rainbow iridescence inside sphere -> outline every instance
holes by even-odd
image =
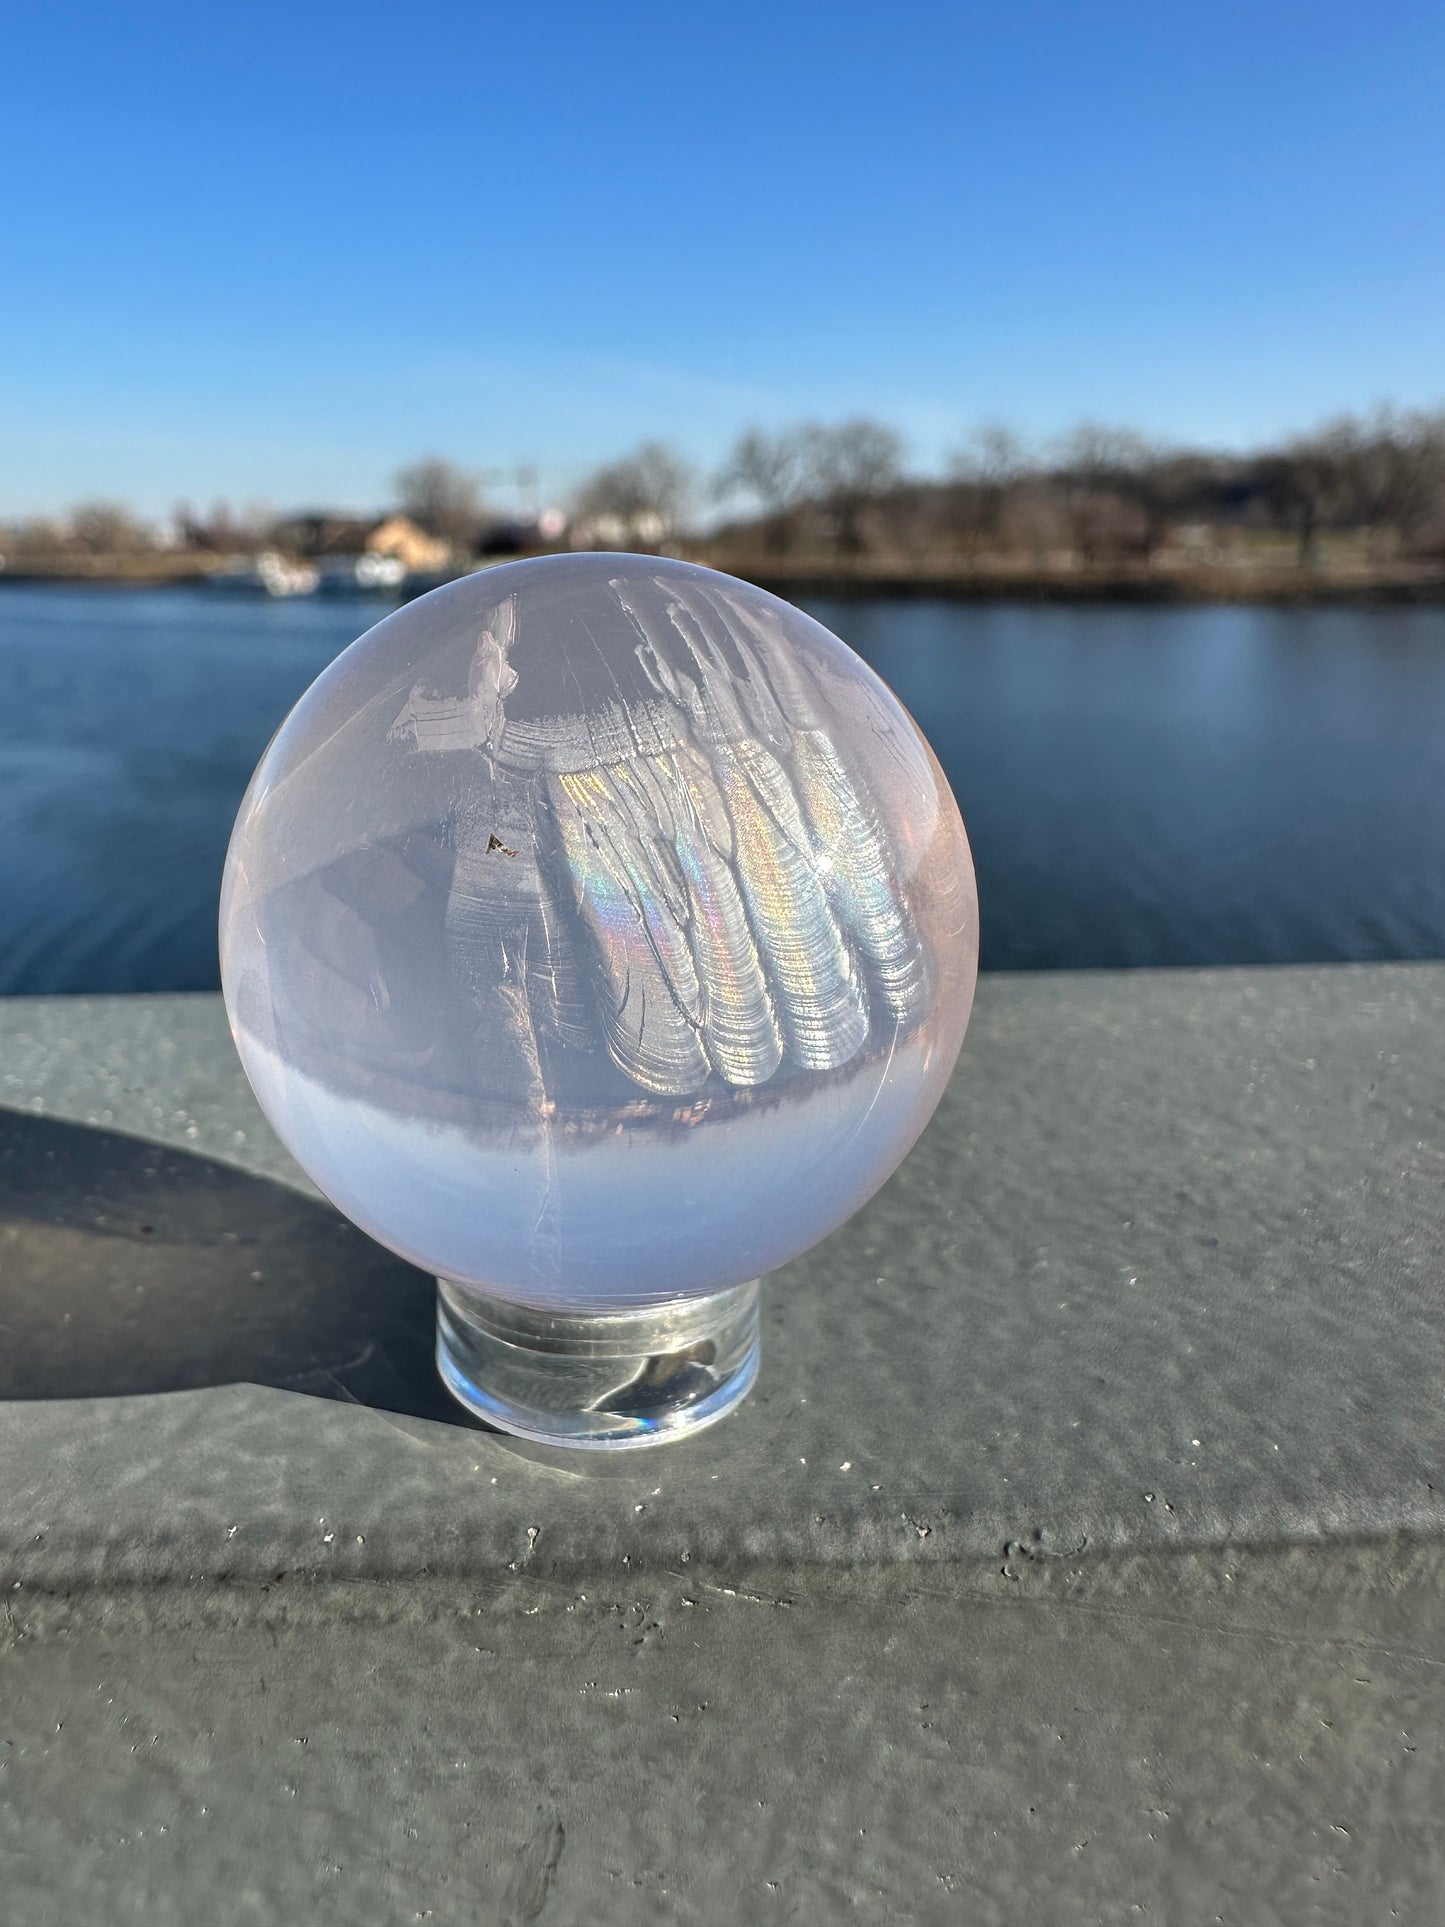
[[[971,860],[955,802],[920,734],[892,695],[844,644],[784,601],[684,562],[584,554],[509,564],[447,586],[389,616],[338,658],[305,694],[268,749],[242,805],[227,864],[220,923],[224,990],[238,1047],[261,1104],[286,1144],[328,1197],[374,1237],[432,1272],[531,1305],[635,1306],[721,1289],[783,1264],[843,1222],[895,1168],[932,1113],[960,1048],[973,993],[978,927]]]

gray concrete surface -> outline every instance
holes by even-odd
[[[1391,1542],[1230,1555],[1173,1554],[996,1569],[788,1567],[684,1578],[614,1569],[562,1582],[520,1574],[503,1584],[184,1587],[30,1600],[18,1607],[0,1673],[6,1735],[0,1777],[3,1919],[18,1926],[193,1927],[202,1922],[380,1927],[421,1920],[456,1926],[635,1927],[637,1923],[928,1923],[1015,1927],[1151,1921],[1182,1927],[1439,1922],[1445,1885],[1440,1840],[1445,1683],[1440,1551]]]
[[[1443,966],[986,979],[959,1075],[919,1150],[866,1212],[769,1286],[763,1379],[745,1409],[699,1440],[594,1472],[518,1451],[448,1408],[431,1379],[429,1282],[359,1238],[306,1188],[253,1109],[213,999],[45,1000],[0,1005],[0,1586],[0,1845],[20,1921],[607,1920],[1440,1921],[1445,1612],[1440,1605],[1445,1363]]]

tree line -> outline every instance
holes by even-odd
[[[1368,414],[1340,415],[1301,435],[1243,454],[1172,446],[1125,428],[1087,422],[1049,443],[1033,443],[1003,424],[982,424],[963,439],[937,475],[911,474],[903,436],[886,423],[867,418],[744,431],[716,470],[706,472],[669,444],[651,440],[590,472],[544,526],[524,513],[489,514],[481,475],[437,456],[409,463],[394,476],[391,506],[462,555],[484,553],[500,524],[511,528],[517,546],[655,547],[699,540],[710,553],[779,563],[808,556],[950,563],[955,566],[1151,563],[1161,552],[1224,562],[1266,549],[1307,568],[1343,548],[1363,564],[1445,560],[1445,411],[1380,407]],[[242,554],[273,543],[290,526],[262,508],[236,513],[221,504],[204,516],[179,508],[165,537],[119,504],[94,500],[55,520],[30,519],[0,529],[0,550],[13,554],[122,555],[168,543]]]
[[[719,531],[726,540],[782,556],[808,549],[840,556],[944,557],[969,566],[1013,559],[1040,566],[1065,558],[1078,565],[1153,560],[1166,546],[1222,561],[1272,541],[1305,568],[1318,562],[1327,538],[1348,538],[1364,563],[1445,559],[1445,410],[1404,410],[1384,406],[1366,415],[1342,415],[1276,446],[1236,455],[1167,445],[1127,428],[1086,423],[1048,445],[1032,444],[1004,424],[980,425],[951,453],[942,477],[909,477],[902,438],[883,424],[861,419],[828,429],[809,423],[774,433],[754,429],[742,435],[711,485],[716,499],[746,504],[752,512]]]

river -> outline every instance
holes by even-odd
[[[1372,960],[1445,956],[1445,611],[1433,609],[1094,606],[819,600],[807,606],[853,645],[894,688],[929,735],[959,798],[978,864],[985,967],[998,969]],[[0,993],[211,989],[217,984],[214,907],[230,822],[252,767],[287,708],[335,653],[387,610],[384,604],[344,600],[249,601],[198,590],[121,591],[0,586]]]

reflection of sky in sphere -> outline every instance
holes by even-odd
[[[625,1304],[723,1287],[785,1262],[842,1221],[894,1168],[930,1115],[957,1054],[971,1001],[977,936],[971,865],[955,805],[925,745],[892,696],[840,641],[779,599],[692,565],[635,557],[573,556],[513,564],[452,585],[386,619],[323,672],[269,748],[242,809],[228,863],[222,914],[223,979],[238,1045],[268,1116],[319,1185],[368,1231],[431,1270],[526,1300]]]

